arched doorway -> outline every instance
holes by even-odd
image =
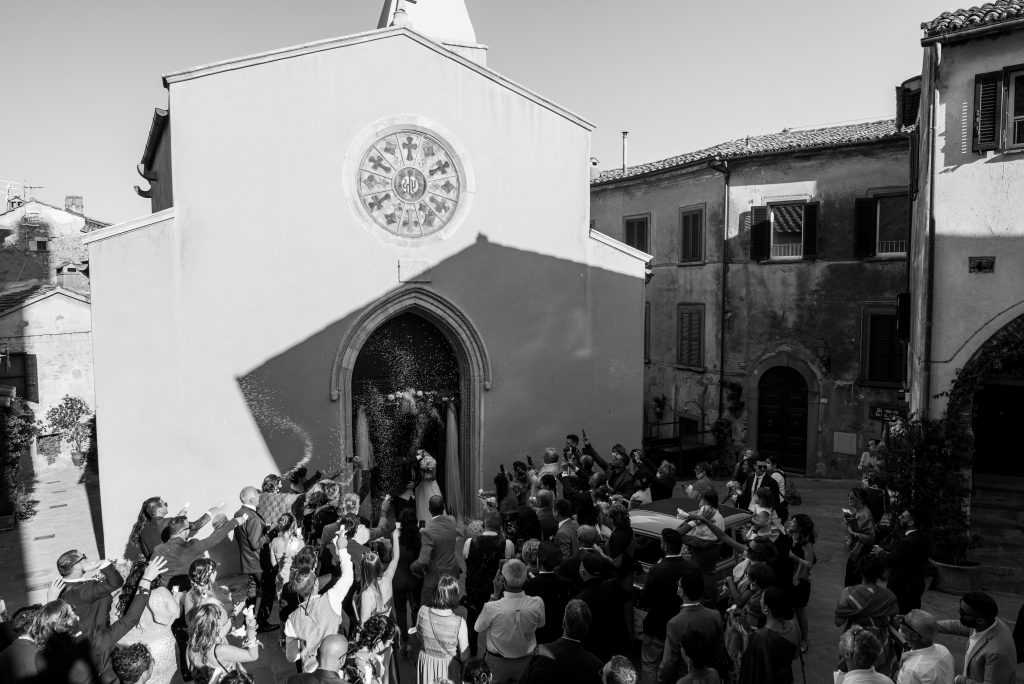
[[[803,376],[794,368],[787,366],[774,366],[763,373],[758,384],[758,415],[757,450],[762,457],[774,456],[783,469],[805,472],[807,452],[808,386]]]
[[[456,411],[461,384],[458,360],[449,341],[435,324],[414,312],[408,311],[393,317],[373,331],[358,353],[352,375],[352,395],[353,421],[365,420],[375,462],[370,487],[377,499],[384,493],[399,494],[394,488],[404,486],[416,449],[423,448],[438,462],[437,479],[444,491],[449,455],[457,464],[460,454],[447,454],[447,413],[450,404]],[[360,438],[357,430],[353,436],[357,443]],[[354,443],[358,456],[361,449]]]

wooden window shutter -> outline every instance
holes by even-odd
[[[896,335],[898,340],[905,343],[910,341],[911,315],[911,304],[910,293],[899,293],[897,296],[897,312]]]
[[[769,218],[769,210],[767,206],[756,206],[751,208],[750,219],[751,223],[750,236],[750,259],[754,261],[759,261],[769,259],[769,231],[770,227]]]
[[[876,202],[874,198],[856,198],[855,202],[854,233],[854,257],[863,258],[874,256],[876,252],[877,218]]]
[[[703,240],[702,233],[702,211],[692,211],[681,215],[681,245],[680,262],[687,262],[700,261],[702,257],[702,244]]]
[[[909,127],[914,125],[918,117],[918,112],[920,105],[921,91],[918,89],[901,88],[898,97],[897,115],[898,115],[897,127]]]
[[[817,256],[818,226],[818,215],[819,203],[809,203],[804,206],[803,229],[803,259],[813,259]]]
[[[678,363],[685,366],[696,367],[702,367],[703,363],[703,310],[690,306],[680,305],[678,314],[679,318]]]
[[[24,358],[25,370],[26,400],[35,403],[39,402],[38,382],[37,359],[35,354],[25,354]]]
[[[1002,72],[992,72],[985,74],[980,74],[975,77],[974,120],[973,140],[972,151],[979,152],[998,149],[1000,141],[1002,100]]]

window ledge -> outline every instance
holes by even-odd
[[[755,263],[766,265],[777,264],[790,264],[813,260],[802,256],[795,256],[793,257],[775,257],[768,259],[759,260]]]
[[[867,262],[903,261],[907,259],[907,252],[900,252],[896,253],[877,254],[873,256],[863,258],[862,261]]]
[[[902,390],[902,382],[867,381],[861,381],[856,384],[862,387],[878,389],[885,389]]]
[[[1018,146],[1020,147],[1007,148],[1002,150],[1002,153],[1007,154],[1017,154],[1024,153],[1024,146]]]

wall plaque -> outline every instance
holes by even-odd
[[[975,257],[969,257],[969,273],[994,273],[996,257],[994,256],[981,256]]]

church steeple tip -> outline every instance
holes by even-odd
[[[401,26],[411,28],[440,43],[468,46],[476,46],[476,36],[464,0],[384,0],[378,27]]]

